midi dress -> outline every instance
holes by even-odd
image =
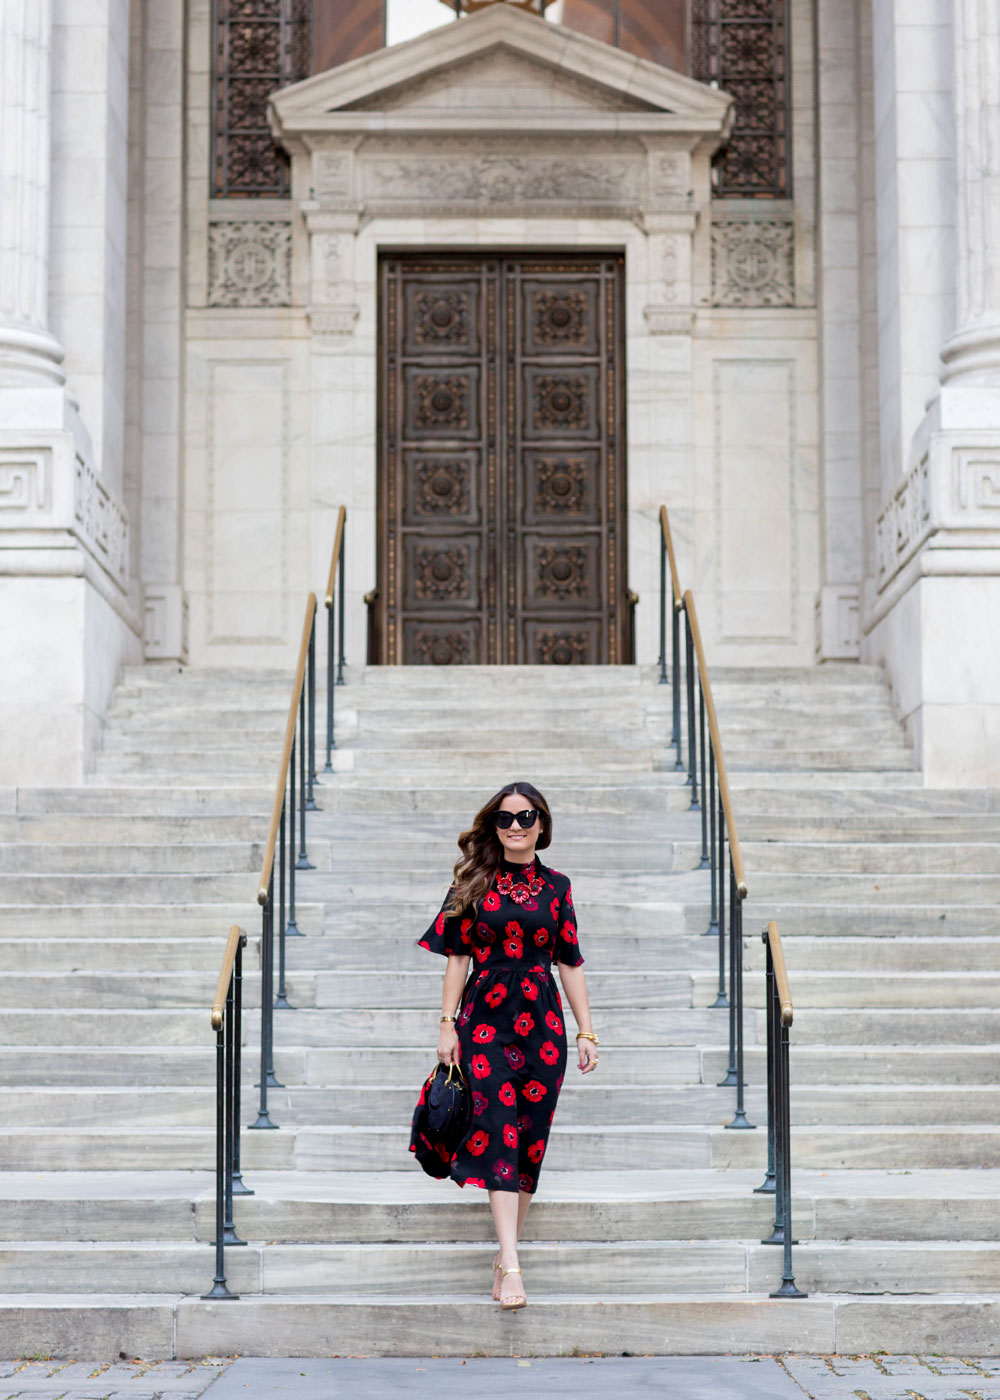
[[[567,1062],[567,1038],[554,964],[582,965],[570,879],[535,859],[526,865],[503,860],[477,914],[449,915],[450,890],[435,921],[417,943],[438,955],[471,956],[470,972],[456,1016],[461,1066],[472,1091],[473,1113],[470,1130],[451,1159],[450,1175],[460,1186],[535,1193]]]

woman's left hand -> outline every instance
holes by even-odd
[[[597,1066],[599,1057],[597,1047],[592,1041],[581,1037],[577,1042],[579,1068],[584,1074],[593,1071]]]

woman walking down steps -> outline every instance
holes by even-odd
[[[567,1063],[567,1044],[561,999],[552,974],[555,962],[579,1030],[576,1040],[579,1071],[589,1073],[598,1066],[597,1039],[593,1032],[569,878],[541,863],[535,852],[551,845],[552,818],[544,797],[531,784],[520,782],[505,786],[488,801],[457,840],[462,853],[440,913],[418,945],[447,957],[437,1053],[440,1062],[461,1066],[473,1095],[473,1119],[468,1133],[451,1160],[450,1175],[460,1186],[475,1185],[488,1191],[499,1247],[493,1263],[493,1296],[505,1311],[523,1307],[527,1301],[516,1248],[538,1179]]]

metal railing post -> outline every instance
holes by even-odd
[[[287,1001],[286,984],[286,940],[287,930],[285,920],[286,837],[285,824],[285,805],[283,805],[279,833],[278,862],[279,879],[278,928],[279,969],[277,994],[275,1001],[275,1009],[293,1009]]]
[[[776,1060],[775,1098],[778,1117],[778,1129],[777,1140],[779,1148],[776,1164],[776,1183],[780,1179],[781,1229],[783,1249],[783,1273],[781,1286],[769,1296],[802,1298],[808,1295],[796,1287],[792,1264],[793,1237],[790,1169],[790,1093],[789,1070],[789,1032],[786,1022],[781,1017],[780,1038]]]
[[[766,1018],[767,1040],[766,1061],[767,1083],[767,1136],[768,1148],[767,1167],[764,1181],[754,1189],[756,1193],[770,1194],[776,1192],[775,1151],[775,1112],[774,1089],[776,1018],[781,1016],[775,985],[773,958],[766,928],[761,934],[766,951]]]
[[[225,1193],[226,1154],[225,1131],[226,1124],[225,1043],[225,1022],[218,1026],[216,1033],[216,1177],[215,1274],[212,1289],[201,1297],[208,1300],[221,1299],[226,1300],[239,1297],[228,1290],[225,1273]]]
[[[344,685],[345,647],[345,578],[346,528],[342,537],[338,568],[338,650],[337,685]]]
[[[306,730],[306,714],[305,693],[304,688],[300,695],[299,706],[300,713],[297,738],[299,762],[298,769],[300,802],[299,807],[300,847],[296,867],[303,870],[314,868],[309,861],[306,846]],[[292,780],[294,785],[295,777],[295,765],[293,756],[292,767]]]
[[[308,734],[307,786],[305,807],[309,810],[318,810],[314,798],[314,785],[317,781],[316,768],[315,662],[316,636],[315,614],[312,621],[309,642],[305,693],[307,697]]]
[[[666,662],[666,588],[667,554],[666,543],[661,525],[660,534],[660,582],[659,651],[658,663],[659,669],[659,684],[666,684],[668,680]],[[675,731],[671,741],[676,743],[679,737]]]
[[[245,1245],[245,1241],[239,1239],[235,1232],[233,1216],[233,1179],[235,1160],[236,1120],[234,1031],[235,1021],[235,996],[234,979],[231,975],[226,1002],[225,1020],[226,1130],[224,1212],[224,1242],[228,1245]]]
[[[699,680],[699,730],[701,781],[701,812],[702,846],[699,868],[707,868],[710,864],[708,849],[708,809],[710,804],[706,787],[706,749],[712,746],[706,742],[706,722],[704,692]]]
[[[232,1119],[234,1136],[232,1159],[232,1191],[234,1195],[254,1195],[254,1191],[244,1183],[241,1172],[241,1125],[242,1041],[242,972],[243,950],[247,944],[246,933],[241,933],[237,947],[234,964],[234,1033],[233,1110]]]
[[[327,668],[326,691],[326,761],[324,772],[333,773],[332,758],[332,751],[336,747],[334,727],[334,684],[335,619],[332,606],[327,604]]]
[[[672,742],[675,747],[675,772],[684,768],[681,749],[681,699],[680,628],[681,616],[680,601],[672,593],[673,600],[671,624],[672,632]]]
[[[696,729],[695,701],[694,650],[690,622],[685,611],[685,625],[686,687],[688,741],[687,785],[692,786],[691,809],[698,809],[698,795]]]
[[[730,904],[731,946],[730,992],[735,1030],[735,1079],[737,1091],[737,1100],[734,1118],[726,1127],[730,1129],[751,1129],[755,1127],[746,1117],[744,1106],[744,1006],[742,988],[743,941],[742,936],[742,899],[738,888],[730,852]]]

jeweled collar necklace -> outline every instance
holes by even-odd
[[[537,863],[534,857],[530,862],[520,865],[504,860],[497,875],[496,886],[498,893],[508,897],[517,904],[529,908],[537,907],[535,898],[545,886],[545,881],[537,872]],[[516,879],[515,870],[520,877]]]

